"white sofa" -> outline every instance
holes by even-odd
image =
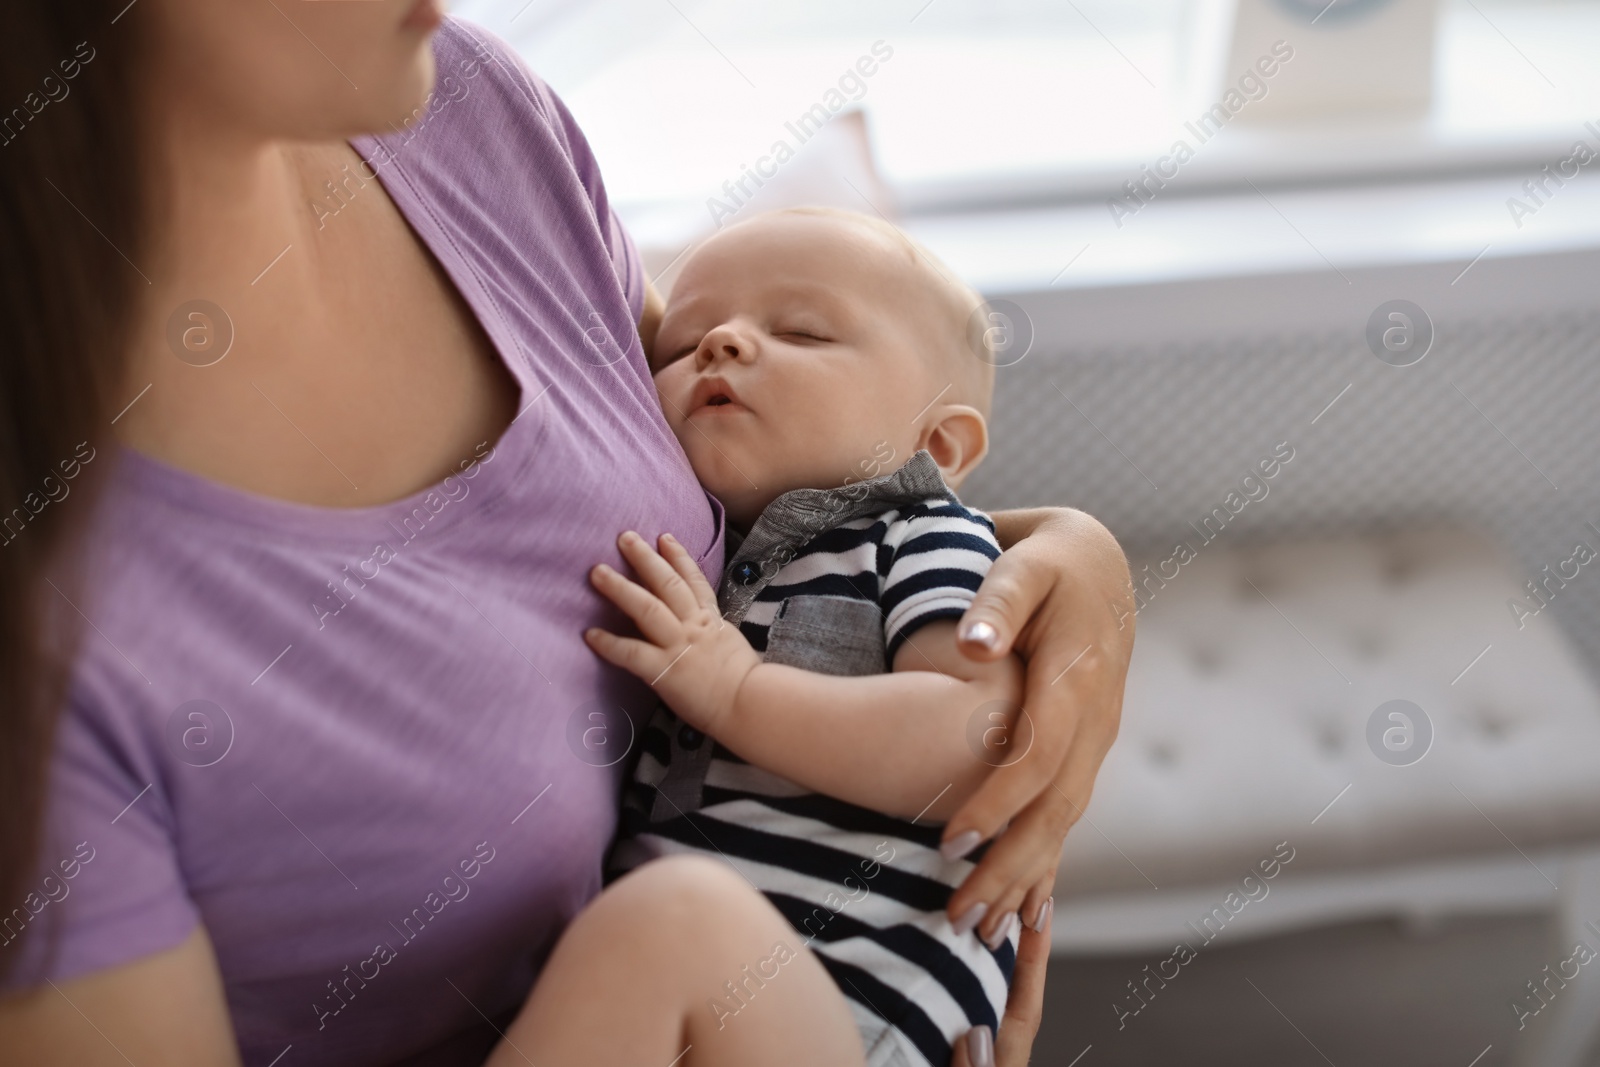
[[[1555,620],[1545,613],[1520,629],[1506,602],[1523,592],[1508,559],[1479,538],[1447,528],[1390,535],[1224,547],[1219,538],[1150,595],[1141,614],[1121,733],[1105,764],[1086,817],[1068,840],[1058,882],[1054,945],[1060,954],[1148,953],[1160,960],[1180,941],[1203,953],[1208,935],[1234,940],[1319,924],[1394,915],[1425,926],[1447,915],[1545,911],[1552,916],[1549,961],[1558,967],[1579,939],[1600,952],[1600,863],[1600,696]],[[1550,985],[1547,1008],[1529,995],[1518,1063],[1576,1067],[1600,1030],[1600,980]],[[1379,706],[1395,698],[1413,701],[1432,723],[1432,746],[1409,766],[1384,762],[1369,742],[1368,721]],[[1266,881],[1257,866],[1285,841],[1294,855]]]

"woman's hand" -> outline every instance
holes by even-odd
[[[997,513],[993,516],[1004,551],[963,617],[958,633],[962,653],[983,663],[1017,650],[1027,662],[1025,718],[1017,739],[1028,746],[1024,756],[995,770],[946,825],[942,845],[948,855],[963,855],[996,834],[1000,835],[949,902],[948,912],[953,922],[982,906],[979,934],[989,938],[1010,913],[1019,911],[1025,926],[1037,926],[1053,886],[1063,838],[1087,807],[1099,767],[1117,733],[1128,666],[1134,639],[1134,604],[1128,566],[1120,546],[1101,523],[1080,511],[1050,508]]]
[[[973,1028],[954,1048],[952,1067],[1027,1067],[1033,1044],[1042,1020],[1042,1007],[1050,945],[1050,916],[1048,908],[1038,931],[1026,927],[1021,932],[1012,984],[997,1040],[986,1027]]]

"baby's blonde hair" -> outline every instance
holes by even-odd
[[[977,408],[988,419],[993,391],[995,355],[985,318],[979,313],[986,301],[973,289],[963,282],[923,245],[883,218],[838,208],[818,206],[801,206],[780,209],[772,213],[829,217],[865,228],[904,251],[913,267],[921,273],[927,285],[923,288],[945,320],[935,332],[947,341],[935,350],[942,370],[950,376],[950,391],[945,398]]]

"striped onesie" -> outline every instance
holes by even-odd
[[[998,1026],[1015,961],[1015,935],[992,951],[973,932],[957,936],[943,910],[977,858],[948,862],[939,855],[940,827],[891,817],[818,794],[755,767],[679,720],[663,705],[641,733],[639,763],[625,792],[619,840],[610,863],[612,877],[657,856],[685,851],[723,858],[763,892],[812,948],[845,996],[859,1027],[869,1067],[946,1067],[954,1041],[975,1025]],[[720,606],[765,660],[841,676],[886,673],[899,646],[932,620],[960,618],[999,551],[990,519],[966,507],[946,488],[932,458],[923,450],[893,474],[833,490],[801,489],[782,495],[765,510],[728,563],[719,593]],[[737,1011],[761,978],[749,976],[729,986],[726,1002],[710,1004],[720,1019]]]

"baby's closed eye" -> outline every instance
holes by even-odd
[[[794,342],[807,343],[831,343],[832,338],[811,330],[799,329],[782,329],[774,331],[774,336]]]

